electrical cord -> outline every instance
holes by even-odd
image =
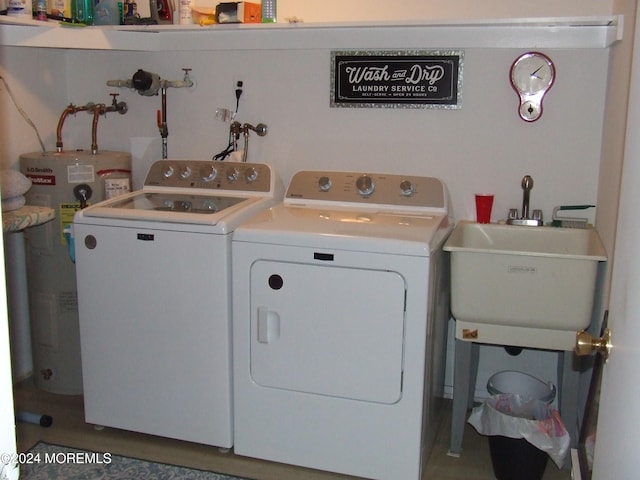
[[[33,128],[35,132],[43,153],[46,153],[46,149],[36,126],[24,111],[18,104],[8,84],[2,75],[0,79],[4,85],[10,97],[18,111],[22,116],[27,123],[29,125]]]
[[[234,115],[234,120],[235,118],[236,113],[237,114],[239,108],[239,104],[240,98],[243,92],[242,87],[243,87],[243,83],[242,81],[238,81],[236,85],[235,96],[236,94],[236,107]]]
[[[217,154],[212,157],[212,160],[217,161],[222,161],[234,151],[234,135],[231,131],[229,134],[229,141],[228,146],[224,150]]]
[[[239,133],[234,133],[230,127],[229,137],[229,141],[227,146],[224,150],[217,154],[212,157],[212,160],[217,161],[222,161],[226,159],[235,149],[235,144],[239,137]],[[243,81],[238,81],[236,85],[235,95],[236,97],[236,106],[235,111],[232,116],[231,120],[234,121],[239,109],[240,101],[243,91]]]

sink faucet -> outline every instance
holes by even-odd
[[[523,191],[522,216],[523,219],[529,219],[529,214],[530,192],[534,185],[533,178],[529,175],[525,175],[522,180],[521,184]]]
[[[534,184],[533,179],[530,175],[525,175],[522,180],[521,184],[523,191],[522,214],[519,218],[517,209],[510,209],[507,224],[514,225],[537,226],[543,225],[542,214],[542,210],[534,210],[532,219],[529,215],[530,207],[530,192],[532,189]]]

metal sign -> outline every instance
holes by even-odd
[[[463,51],[332,51],[331,56],[331,107],[432,108],[443,108],[456,109],[461,108],[461,98]]]

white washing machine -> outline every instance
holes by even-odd
[[[80,334],[86,422],[90,423],[228,448],[233,445],[231,355],[231,234],[238,224],[282,198],[283,188],[270,167],[264,164],[199,161],[164,161],[155,162],[149,170],[143,189],[89,207],[76,213],[74,224]]]
[[[446,348],[446,328],[449,315],[448,268],[441,246],[451,230],[446,186],[437,178],[394,175],[304,171],[294,175],[283,202],[261,213],[235,230],[233,241],[234,426],[236,454],[381,480],[419,480],[441,416]]]

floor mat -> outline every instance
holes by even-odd
[[[134,479],[181,480],[249,480],[249,479],[189,468],[143,460],[107,453],[94,452],[40,442],[26,452],[18,455],[20,463],[20,479],[35,480],[130,480]]]

